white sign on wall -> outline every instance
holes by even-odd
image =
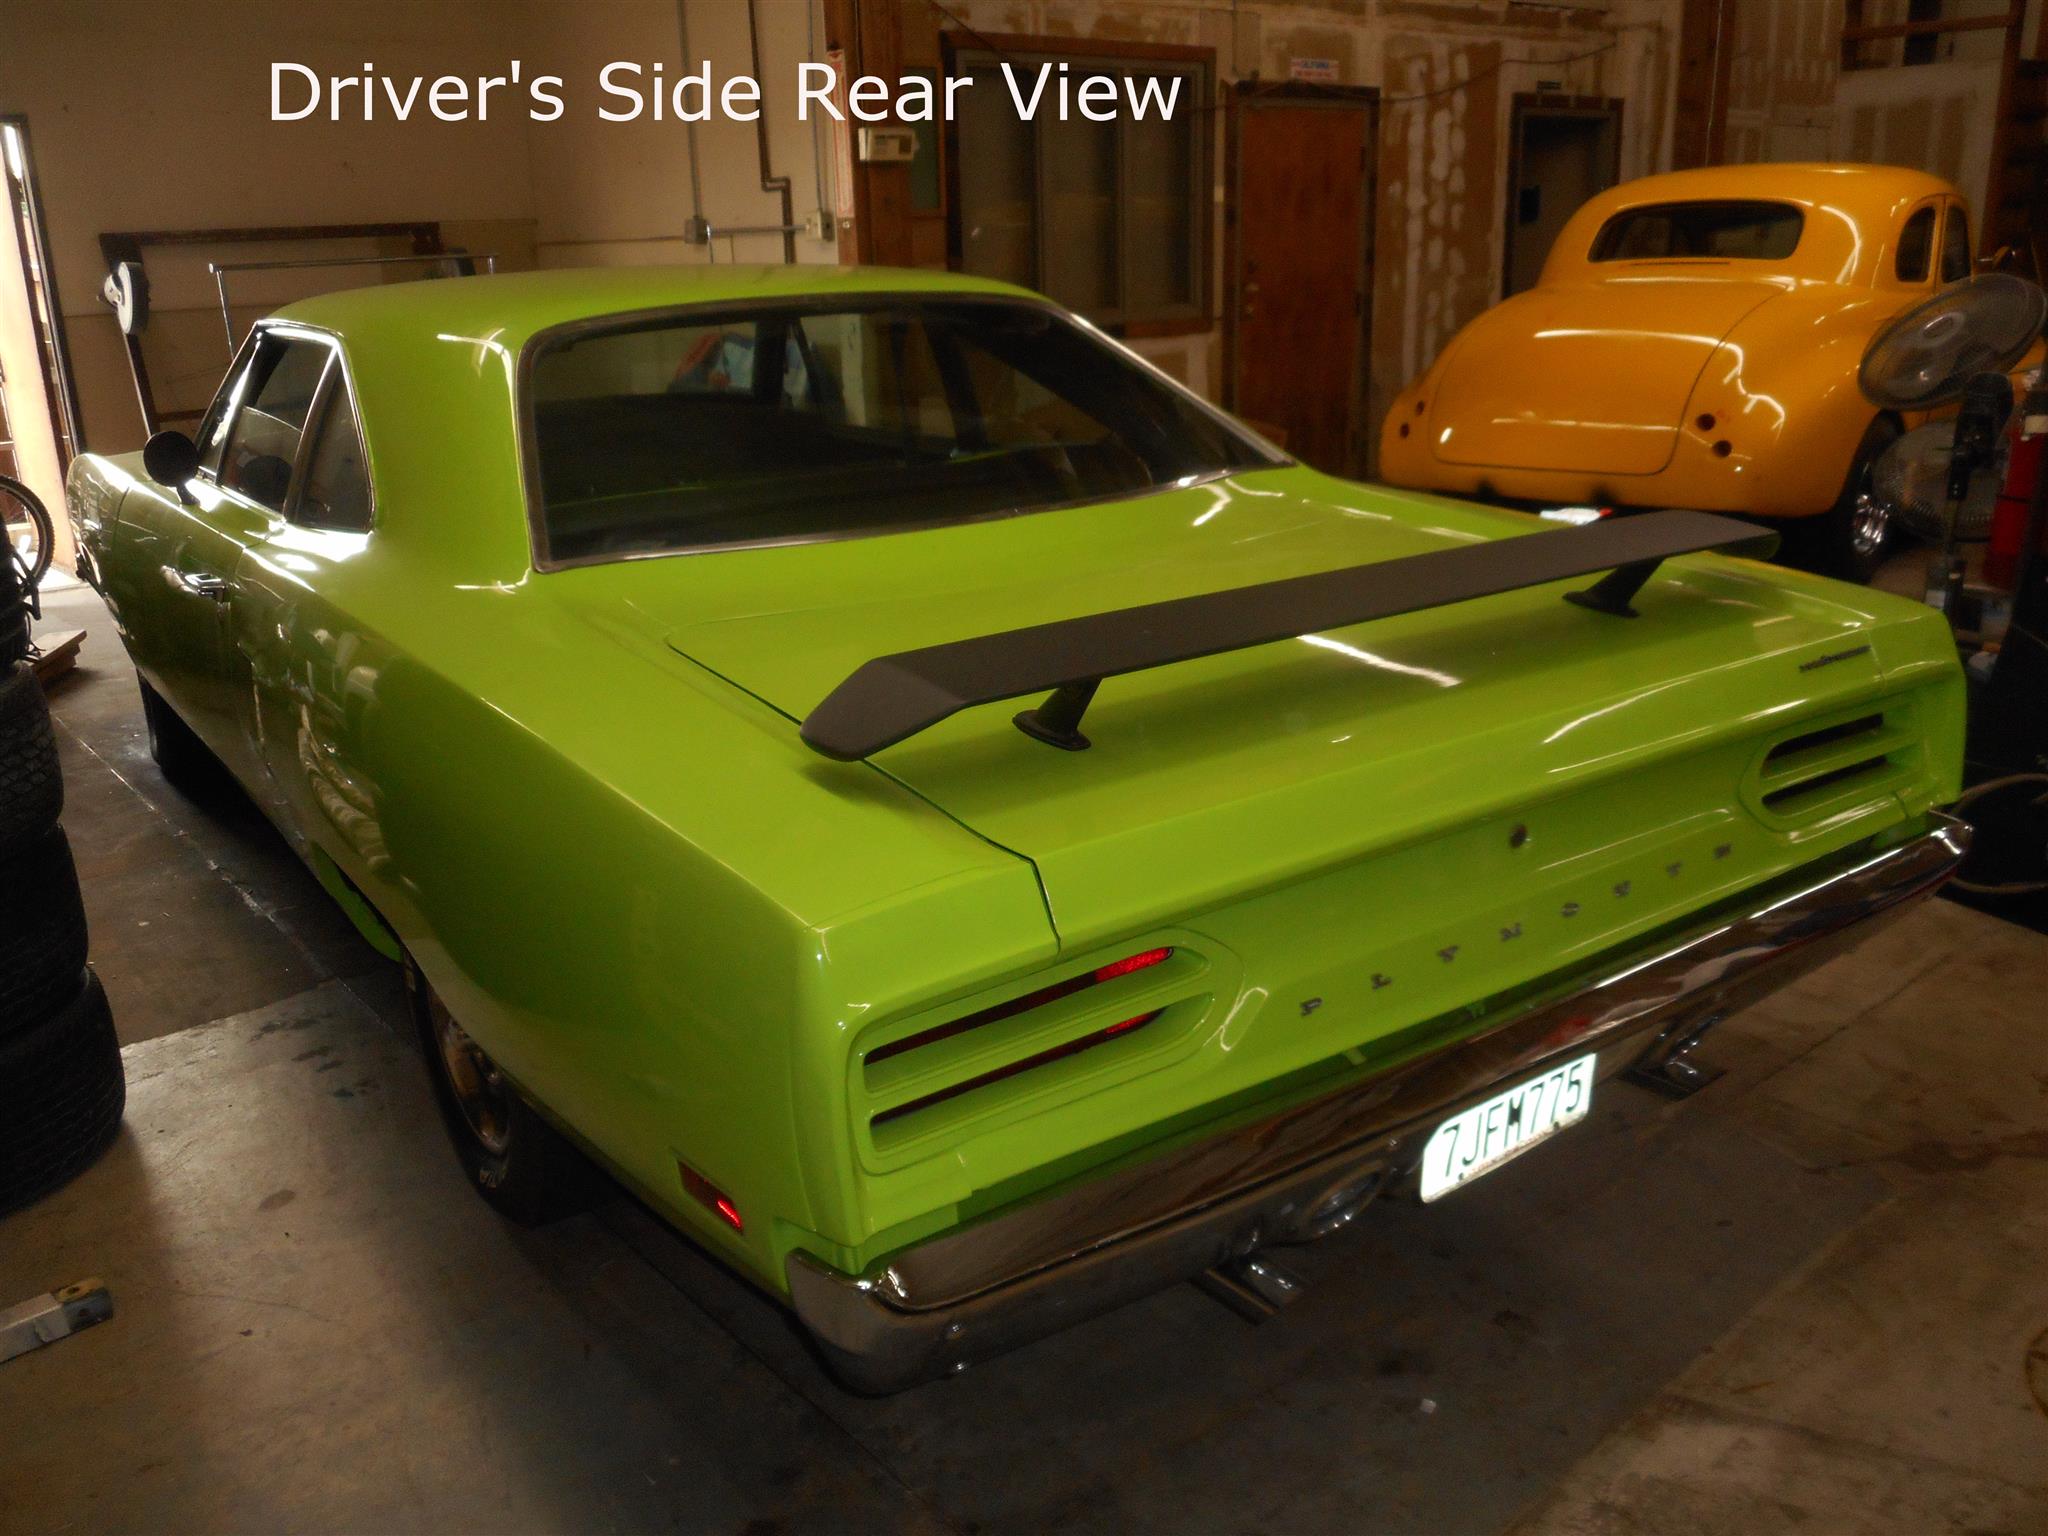
[[[1339,62],[1332,58],[1291,58],[1289,66],[1290,78],[1297,81],[1334,84],[1339,82]]]

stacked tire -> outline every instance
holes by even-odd
[[[20,1207],[69,1181],[97,1158],[117,1133],[126,1098],[122,1062],[105,994],[87,964],[87,928],[72,854],[60,821],[63,787],[46,699],[26,652],[26,628],[12,623],[21,598],[10,562],[0,553],[0,1214]]]

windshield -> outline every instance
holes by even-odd
[[[1790,205],[1755,201],[1716,200],[1647,206],[1623,211],[1607,221],[1594,238],[1590,261],[1678,259],[1692,258],[1781,260],[1792,256],[1804,227],[1802,210]]]
[[[693,312],[545,341],[531,368],[529,429],[538,472],[543,560],[549,563],[875,534],[1118,496],[1272,460],[1254,440],[1057,313],[1029,303],[886,299],[821,310],[814,305],[751,306],[722,313]]]

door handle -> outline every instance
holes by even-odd
[[[215,573],[202,571],[192,572],[182,571],[169,567],[162,567],[163,575],[170,586],[189,595],[204,597],[217,602],[226,602],[232,594],[231,585],[227,578]]]

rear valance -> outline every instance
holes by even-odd
[[[1044,704],[1017,716],[1017,724],[1034,737],[1071,750],[1087,746],[1078,724],[1097,686],[1105,678],[1599,572],[1609,574],[1567,599],[1606,614],[1634,617],[1629,601],[1665,557],[1714,550],[1764,557],[1775,550],[1778,536],[1755,525],[1705,513],[1672,511],[1601,521],[1587,526],[1497,540],[1027,627],[884,656],[863,663],[810,712],[800,727],[804,742],[826,757],[852,761],[891,746],[968,707],[1053,690]]]

